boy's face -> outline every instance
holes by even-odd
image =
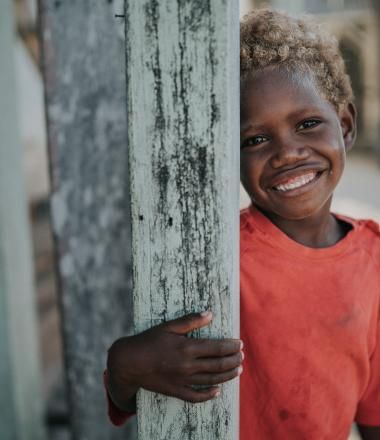
[[[329,211],[332,194],[343,172],[345,161],[345,151],[352,146],[355,134],[355,109],[351,103],[338,115],[334,107],[320,96],[313,83],[312,79],[306,76],[300,81],[288,74],[277,70],[265,69],[257,74],[242,93],[241,114],[241,181],[254,203],[265,212],[289,220],[302,219],[317,213],[324,208]]]

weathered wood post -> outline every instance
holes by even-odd
[[[194,310],[212,309],[215,317],[212,327],[201,332],[203,336],[229,337],[238,335],[238,306],[239,122],[239,63],[238,58],[239,4],[223,0],[126,0],[124,15],[126,31],[126,52],[117,37],[110,1],[56,1],[40,0],[41,8],[53,192],[52,207],[61,277],[67,371],[75,439],[127,439],[125,432],[112,430],[105,422],[105,411],[100,380],[106,349],[112,341],[127,331],[133,291],[135,332]],[[139,440],[185,440],[238,439],[238,382],[223,386],[222,396],[210,403],[193,405],[146,392],[139,393]]]
[[[239,102],[239,4],[224,0],[126,0],[126,37],[128,128],[128,146],[130,165],[133,264],[134,329],[138,331],[186,313],[211,309],[215,316],[212,327],[201,332],[203,336],[229,337],[238,335],[238,223],[239,201]],[[148,392],[141,392],[138,399],[139,439],[185,440],[238,439],[238,404],[237,381],[224,386],[221,398],[202,405],[191,405]]]
[[[33,293],[33,276],[31,246],[29,232],[27,203],[23,167],[23,154],[18,126],[18,112],[16,106],[16,88],[14,58],[15,36],[13,13],[13,2],[9,0],[0,0],[0,122],[0,436],[1,440],[44,440],[42,392],[40,385],[37,338],[35,297]]]
[[[130,438],[128,429],[113,428],[107,419],[102,377],[108,348],[113,341],[130,330],[132,324],[130,242],[128,175],[124,38],[119,28],[123,23],[114,16],[115,12],[111,2],[103,0],[40,0],[40,16],[48,123],[48,135],[52,184],[52,196],[51,203],[60,275],[65,357],[72,431],[74,440],[118,440]]]

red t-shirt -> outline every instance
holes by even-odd
[[[332,247],[317,249],[308,248],[290,239],[252,206],[241,213],[240,280],[241,312],[241,338],[245,341],[244,351],[246,356],[245,369],[240,381],[241,387],[240,440],[347,440],[352,422],[368,425],[380,425],[380,348],[379,315],[380,281],[380,226],[371,221],[356,221],[340,216],[353,227],[342,240]]]
[[[240,440],[347,440],[351,425],[354,420],[363,425],[380,425],[380,338],[379,322],[380,276],[380,227],[372,221],[357,221],[344,217],[339,217],[353,226],[342,240],[332,247],[321,249],[312,249],[299,244],[289,238],[252,206],[241,212],[240,247],[241,337],[244,341],[244,371],[240,379]],[[127,418],[109,402],[109,416],[118,426]]]

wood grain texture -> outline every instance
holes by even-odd
[[[126,0],[126,29],[128,128],[130,171],[133,261],[133,294],[136,332],[187,313],[211,309],[215,316],[212,326],[196,335],[219,338],[238,336],[238,266],[239,164],[239,86],[238,37],[239,31],[238,4],[224,0]],[[185,440],[237,439],[238,404],[237,381],[224,385],[221,398],[204,404],[194,405],[144,391],[138,397],[139,439]]]
[[[0,0],[0,116],[0,436],[1,440],[43,440],[45,436],[43,421],[43,405],[39,371],[37,335],[36,310],[34,291],[32,257],[28,219],[28,208],[25,187],[23,163],[23,151],[19,134],[17,100],[17,87],[14,59],[15,35],[13,9],[13,2],[9,0]]]
[[[40,3],[48,124],[48,134],[53,193],[51,201],[53,224],[56,241],[60,276],[66,371],[68,383],[72,426],[74,439],[87,440],[113,440],[130,438],[129,428],[113,428],[107,418],[102,378],[108,348],[112,342],[130,330],[132,317],[131,292],[131,274],[127,140],[126,129],[126,102],[124,37],[120,38],[119,27],[125,24],[115,17],[112,1],[98,0],[44,0]]]

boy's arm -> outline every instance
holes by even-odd
[[[110,421],[116,426],[122,426],[131,416],[135,415],[136,407],[136,395],[129,399],[126,406],[124,408],[120,408],[115,401],[111,396],[109,389],[108,373],[106,369],[103,376],[105,393],[106,393],[107,404],[108,414]]]
[[[380,426],[372,426],[358,425],[358,428],[360,433],[363,440],[380,440]]]
[[[132,388],[127,392],[124,391],[123,400],[119,400],[121,399],[117,397],[114,397],[118,395],[118,390],[114,391],[110,382],[109,375],[107,370],[104,370],[104,384],[107,395],[111,403],[115,406],[120,410],[127,413],[136,413],[136,396],[138,389]]]
[[[108,391],[109,403],[114,403],[117,409],[127,414],[134,409],[133,398],[140,387],[152,391],[171,396],[194,403],[207,401],[218,396],[220,392],[218,385],[234,378],[241,374],[242,370],[241,365],[243,358],[241,341],[234,339],[215,340],[211,339],[195,339],[185,336],[190,332],[210,324],[212,317],[211,313],[189,315],[160,325],[134,336],[121,338],[114,343],[108,351],[106,387]]]

